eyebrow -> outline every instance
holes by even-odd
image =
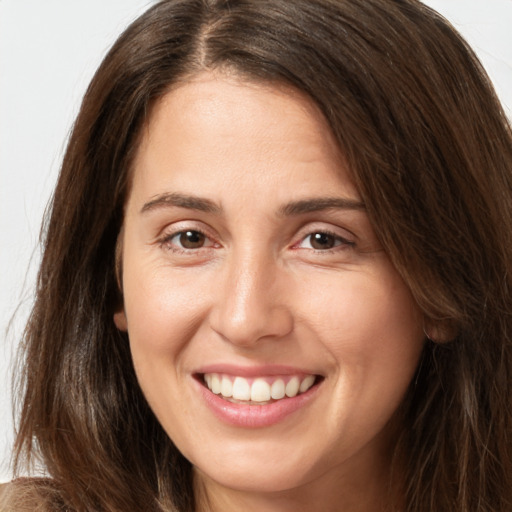
[[[331,209],[354,210],[365,210],[366,208],[363,202],[349,198],[331,197],[326,197],[324,198],[316,198],[301,200],[289,203],[280,208],[279,213],[283,216],[292,216]]]
[[[278,211],[279,216],[295,216],[303,214],[331,209],[356,210],[366,210],[365,206],[363,202],[354,199],[337,197],[320,197],[290,202],[282,206]],[[141,214],[147,212],[163,208],[177,207],[195,210],[207,213],[219,214],[222,213],[222,208],[214,202],[209,199],[197,196],[178,193],[167,193],[156,196],[146,203],[145,203],[141,210]]]
[[[214,202],[208,199],[196,196],[177,193],[166,193],[157,196],[145,203],[141,210],[142,213],[162,208],[174,207],[178,207],[190,209],[208,213],[218,214],[221,213],[221,208]]]

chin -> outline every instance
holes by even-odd
[[[265,494],[285,492],[302,486],[310,482],[316,478],[307,471],[302,471],[297,466],[293,467],[289,464],[280,465],[278,466],[266,464],[263,467],[259,464],[254,464],[244,460],[241,464],[228,467],[225,464],[221,465],[217,465],[213,468],[208,467],[203,470],[195,467],[195,470],[200,478],[212,481],[223,487],[242,492]]]

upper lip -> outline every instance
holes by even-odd
[[[298,375],[302,374],[309,375],[318,375],[318,373],[302,367],[291,366],[287,365],[264,365],[244,366],[222,363],[215,363],[200,367],[194,374],[204,374],[215,373],[222,374],[245,377],[249,378],[254,377],[266,376],[289,375]]]

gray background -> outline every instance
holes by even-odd
[[[12,357],[20,337],[32,297],[34,278],[39,259],[38,236],[41,219],[56,178],[66,139],[86,86],[105,52],[127,24],[151,4],[150,0],[0,0],[0,482],[10,480],[9,461],[12,439],[10,384],[13,368]],[[427,3],[446,16],[463,34],[478,53],[492,79],[509,115],[512,114],[512,0],[428,0]]]

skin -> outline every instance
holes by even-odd
[[[128,331],[138,381],[153,411],[178,448],[194,464],[199,510],[225,511],[377,511],[385,503],[393,442],[390,424],[416,369],[423,342],[423,319],[409,291],[381,247],[324,118],[308,99],[291,89],[245,82],[233,75],[205,72],[179,84],[157,103],[144,130],[136,161],[121,239],[124,306],[114,317],[118,329]],[[311,401],[275,425],[251,429],[230,425],[216,417],[200,397],[194,376],[201,366],[223,362],[244,367],[271,364],[284,364],[323,377]],[[327,197],[348,200],[348,207],[314,208],[310,211],[284,207],[291,203]],[[203,209],[181,196],[207,199],[215,207]],[[192,244],[182,231],[204,233],[198,244]],[[180,194],[181,207],[162,198],[165,194]],[[327,233],[327,243],[315,244],[314,233]]]

